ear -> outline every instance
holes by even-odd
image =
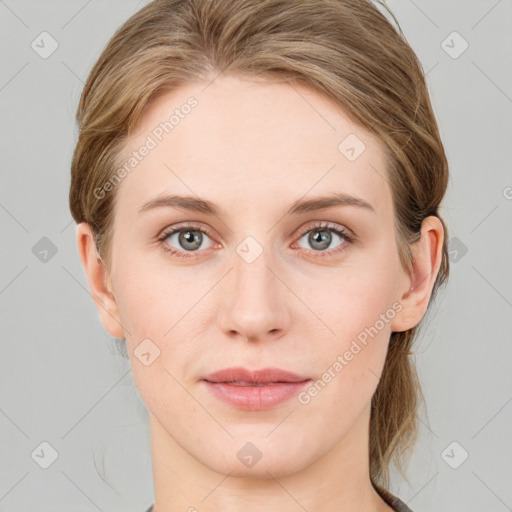
[[[110,335],[116,338],[125,338],[125,336],[115,298],[112,292],[111,282],[105,265],[98,254],[91,227],[87,222],[81,222],[76,227],[76,239],[80,257],[88,282],[91,294],[97,307],[102,324]]]
[[[443,224],[437,216],[430,216],[423,219],[421,230],[421,238],[411,246],[413,257],[413,267],[411,273],[404,281],[404,289],[400,299],[402,307],[391,323],[391,332],[399,332],[408,330],[418,325],[426,312],[436,278],[441,264],[443,252],[444,231]]]

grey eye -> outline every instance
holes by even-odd
[[[165,240],[170,240],[177,235],[178,239],[178,246],[173,245],[169,241],[168,243],[174,247],[180,250],[191,251],[196,251],[200,249],[203,241],[208,237],[202,230],[193,229],[181,228],[167,236]]]
[[[336,234],[332,229],[328,228],[315,228],[306,233],[302,236],[300,240],[307,237],[307,243],[310,244],[310,247],[305,247],[306,249],[310,248],[317,251],[323,251],[329,247],[333,239],[333,234],[339,238],[343,241],[340,235]],[[332,250],[336,247],[331,247]],[[339,243],[338,246],[343,244]]]

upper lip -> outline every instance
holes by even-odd
[[[201,380],[218,383],[223,382],[233,382],[262,383],[291,382],[302,382],[311,379],[279,368],[268,368],[251,370],[241,367],[235,367],[233,368],[228,368],[209,374]]]

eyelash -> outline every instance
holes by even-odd
[[[354,244],[355,237],[339,226],[328,223],[319,222],[314,225],[303,229],[299,233],[299,240],[307,233],[311,231],[318,231],[323,230],[330,231],[338,235],[344,242],[334,249],[326,251],[315,251],[311,249],[308,251],[313,251],[320,257],[330,256],[337,253],[345,250],[347,244]],[[201,232],[212,238],[209,231],[193,224],[185,224],[166,230],[158,239],[164,251],[172,255],[185,258],[192,257],[199,251],[181,251],[169,246],[165,240],[175,233],[188,230]],[[187,254],[186,257],[183,253]]]

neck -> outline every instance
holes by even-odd
[[[245,512],[258,512],[262,510],[279,510],[283,512],[295,512],[301,508],[310,512],[319,511],[354,512],[393,512],[371,485],[369,473],[368,435],[370,410],[368,407],[351,429],[328,453],[320,454],[306,467],[294,469],[292,461],[283,460],[282,464],[263,467],[258,461],[260,471],[258,476],[239,475],[240,465],[234,466],[232,471],[218,472],[189,454],[173,439],[156,418],[150,413],[151,446],[155,495],[154,512],[172,512],[176,511],[199,512],[239,512],[242,507]]]

